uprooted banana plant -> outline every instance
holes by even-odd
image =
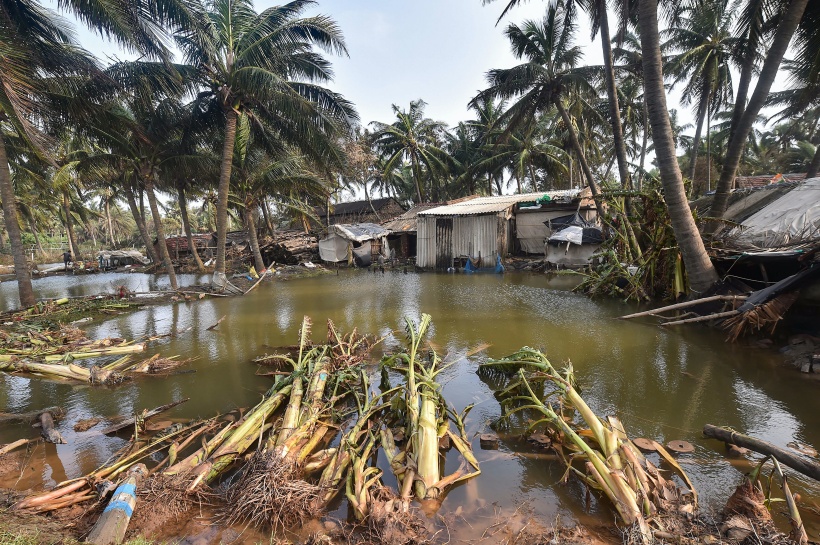
[[[570,472],[575,473],[589,488],[601,491],[612,503],[621,519],[629,525],[640,543],[653,543],[655,532],[650,521],[657,525],[662,524],[660,514],[691,510],[697,506],[697,495],[688,477],[681,467],[663,447],[655,443],[658,452],[678,472],[689,488],[689,492],[681,490],[673,481],[662,477],[657,467],[640,452],[627,436],[621,423],[616,417],[600,418],[589,407],[576,390],[572,365],[568,365],[563,375],[556,371],[543,353],[526,347],[501,360],[492,360],[479,367],[479,373],[503,373],[516,378],[497,396],[501,401],[505,419],[524,410],[540,415],[529,429],[547,425],[551,430],[556,443],[560,445],[556,450]],[[545,383],[553,388],[547,395],[537,394],[533,386],[537,383]],[[583,470],[576,467],[576,462],[584,461]],[[556,407],[549,400],[554,397]]]
[[[431,323],[431,317],[423,313],[418,326],[406,317],[406,351],[386,357],[382,362],[382,366],[401,373],[405,379],[401,389],[403,396],[395,395],[392,402],[393,413],[407,440],[403,451],[397,450],[390,430],[386,429],[381,431],[381,443],[400,485],[402,499],[408,499],[410,492],[410,487],[414,485],[416,498],[422,500],[440,498],[450,486],[480,474],[479,465],[472,452],[463,422],[472,407],[468,406],[461,414],[448,407],[435,377],[446,367],[433,349],[422,354],[422,345]],[[440,439],[447,436],[464,458],[464,462],[456,472],[446,477],[441,475]],[[451,430],[451,423],[455,424],[458,434]]]

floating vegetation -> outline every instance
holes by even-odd
[[[142,306],[142,303],[126,300],[114,295],[97,295],[88,297],[72,298],[64,298],[39,302],[30,308],[9,311],[0,313],[0,323],[13,326],[17,329],[55,329],[62,325],[80,319],[84,320],[94,314],[115,314]]]

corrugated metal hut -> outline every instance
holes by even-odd
[[[417,217],[420,212],[441,206],[444,203],[423,203],[415,206],[400,216],[390,220],[382,222],[382,226],[392,232],[388,237],[390,248],[394,255],[401,258],[408,258],[416,256],[417,250]]]
[[[543,223],[550,219],[566,215],[570,209],[573,213],[580,208],[587,219],[595,219],[594,202],[588,198],[588,191],[578,189],[480,198],[464,201],[419,212],[417,218],[418,249],[416,264],[424,268],[447,269],[463,258],[470,257],[475,261],[480,258],[480,263],[495,263],[496,256],[505,257],[519,250],[526,252],[543,254],[545,241],[549,235],[549,228]]]

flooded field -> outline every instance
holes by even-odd
[[[58,427],[69,444],[40,447],[32,454],[43,462],[16,480],[18,489],[40,488],[93,471],[124,444],[126,439],[72,431],[73,423],[85,417],[127,415],[185,397],[192,398],[169,413],[174,418],[206,417],[256,403],[271,381],[254,375],[258,368],[249,361],[281,345],[294,344],[303,315],[313,317],[315,337],[324,336],[324,321],[330,317],[345,332],[353,328],[385,338],[385,349],[395,347],[403,329],[403,317],[430,313],[433,318],[432,343],[445,359],[457,362],[440,376],[446,399],[458,409],[475,402],[466,426],[471,435],[486,431],[501,413],[492,388],[474,372],[482,358],[504,356],[525,345],[543,349],[555,365],[572,360],[582,394],[598,414],[618,414],[631,437],[648,437],[664,443],[678,438],[695,444],[696,452],[679,458],[707,508],[719,509],[752,463],[725,458],[722,444],[701,438],[704,423],[728,426],[784,447],[791,441],[820,446],[820,415],[816,383],[781,365],[775,351],[724,343],[721,333],[698,327],[664,330],[652,325],[620,321],[615,318],[635,308],[612,301],[593,301],[570,292],[574,278],[537,275],[462,275],[349,272],[295,281],[263,283],[251,296],[147,307],[131,314],[86,324],[91,337],[118,336],[135,339],[189,329],[180,335],[151,345],[151,351],[197,359],[187,367],[196,373],[133,381],[114,389],[84,387],[0,374],[0,412],[22,412],[60,404],[68,414]],[[486,513],[511,513],[524,505],[549,525],[559,515],[563,523],[594,520],[607,525],[614,519],[609,507],[586,503],[579,483],[559,484],[564,468],[540,456],[514,431],[502,433],[498,451],[484,451],[473,441],[483,474],[450,492],[442,507],[453,539],[473,539],[494,522]],[[34,282],[39,297],[95,293],[128,282],[129,289],[156,289],[163,280],[134,274],[55,278]],[[820,486],[796,474],[790,482],[809,507],[818,503]],[[0,443],[37,434],[31,428],[0,426]],[[16,306],[11,283],[0,286],[0,309]],[[820,530],[816,513],[804,513],[811,538]],[[483,343],[492,345],[483,354],[465,359],[468,350]],[[448,455],[447,473],[458,468],[458,456]],[[345,517],[346,505],[340,504],[334,516]],[[179,276],[184,284],[198,281],[197,277]],[[205,329],[227,316],[215,332]]]

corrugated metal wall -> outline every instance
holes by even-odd
[[[460,216],[452,217],[452,254],[447,261],[451,262],[452,258],[464,255],[476,258],[481,255],[484,266],[489,266],[486,258],[493,259],[500,250],[502,257],[508,253],[507,243],[510,239],[509,234],[509,221],[495,214],[487,214],[472,216]],[[424,268],[433,268],[437,266],[437,253],[442,254],[443,247],[439,249],[436,240],[436,221],[444,218],[429,216],[418,216],[418,232],[417,265]],[[439,261],[443,262],[440,254]]]

